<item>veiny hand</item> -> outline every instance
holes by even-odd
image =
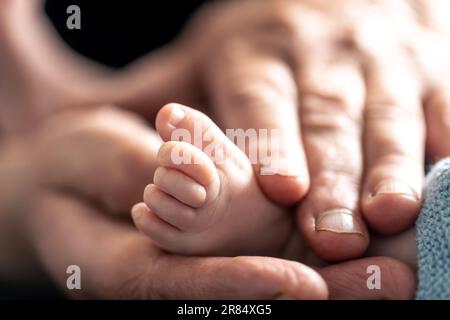
[[[13,233],[24,235],[29,251],[33,253],[59,287],[72,297],[79,298],[228,299],[271,299],[279,297],[292,299],[359,298],[375,299],[384,298],[403,299],[410,298],[414,292],[414,278],[411,270],[402,263],[386,258],[370,258],[334,265],[320,270],[320,275],[312,269],[298,262],[266,257],[206,258],[173,256],[157,249],[149,238],[141,234],[130,224],[130,220],[113,219],[109,211],[118,212],[125,209],[123,205],[141,194],[144,180],[154,169],[152,163],[154,149],[152,141],[153,133],[136,118],[111,107],[100,107],[81,110],[76,109],[52,117],[43,126],[39,126],[33,134],[32,146],[29,139],[21,142],[17,157],[29,160],[19,172],[28,174],[20,180],[23,186],[18,186],[20,201],[2,201],[2,205],[8,202],[18,224]],[[382,271],[382,290],[368,290],[366,286],[366,267],[371,264],[378,264]],[[81,291],[70,291],[66,289],[66,267],[74,264],[81,268]],[[120,197],[120,201],[113,201],[113,196]],[[0,166],[2,173],[5,166]]]

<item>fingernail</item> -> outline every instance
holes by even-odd
[[[374,190],[376,190],[372,194],[372,198],[381,195],[396,195],[408,197],[412,198],[415,200],[419,200],[417,193],[406,183],[401,181],[395,180],[386,180],[377,185]]]
[[[168,124],[174,127],[176,127],[183,119],[185,115],[185,114],[181,107],[174,105],[172,108],[171,113],[168,120]]]
[[[359,234],[364,234],[363,229],[361,222],[356,219],[354,215],[350,210],[344,209],[334,209],[332,210],[326,211],[320,214],[316,221],[316,231],[326,231],[338,233]]]

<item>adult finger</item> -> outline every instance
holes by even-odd
[[[232,132],[233,138],[238,145],[246,143],[245,147],[241,146],[252,161],[260,186],[269,198],[281,204],[291,204],[296,202],[304,196],[308,188],[309,182],[305,157],[303,152],[298,123],[298,98],[294,79],[289,66],[278,57],[271,53],[264,53],[263,50],[250,49],[248,45],[239,41],[231,41],[220,54],[215,55],[208,67],[207,78],[209,82],[212,101],[216,106],[215,111],[222,120],[221,125],[227,129],[244,129]]]
[[[155,132],[146,126],[144,122],[135,115],[110,106],[105,105],[84,109],[72,109],[51,118],[38,131],[40,136],[39,143],[33,146],[36,150],[37,157],[32,161],[38,173],[37,179],[47,188],[61,190],[70,190],[88,198],[110,212],[129,216],[129,211],[134,204],[142,200],[142,193],[146,185],[152,182],[154,172],[157,166],[156,157],[161,141]]]
[[[0,11],[0,39],[1,43],[0,60],[1,71],[0,78],[4,84],[0,92],[3,102],[9,107],[0,109],[2,125],[8,132],[28,129],[34,125],[36,120],[68,104],[75,104],[85,99],[86,89],[91,87],[97,80],[109,74],[105,69],[70,51],[62,42],[45,17],[44,10],[44,1],[36,0],[31,1],[15,0],[2,1],[3,7]]]
[[[75,53],[63,43],[45,16],[43,9],[44,1],[7,0],[2,2],[3,7],[0,11],[0,40],[1,44],[0,59],[0,79],[4,84],[0,93],[3,103],[10,108],[0,108],[0,123],[7,132],[27,131],[43,118],[59,110],[77,105],[96,105],[100,103],[110,103],[134,110],[150,118],[156,115],[157,110],[163,105],[173,101],[190,104],[199,101],[197,74],[194,65],[195,55],[188,41],[179,41],[144,57],[118,72],[99,65]]]
[[[173,256],[162,252],[154,247],[150,239],[136,231],[132,227],[110,219],[75,198],[48,193],[39,195],[33,207],[35,219],[30,220],[30,231],[40,259],[60,287],[65,289],[67,279],[66,268],[70,265],[78,265],[81,270],[81,290],[65,292],[79,298],[176,299],[271,299],[279,297],[288,297],[294,299],[322,299],[327,297],[327,288],[321,277],[311,269],[298,263],[273,258],[251,257],[223,258],[204,258]]]
[[[380,300],[391,299],[395,300],[406,299],[411,299],[414,297],[417,280],[411,268],[405,264],[394,259],[385,257],[373,257],[349,261],[325,267],[319,271],[326,281],[330,291],[330,299],[343,299]]]
[[[358,206],[360,180],[362,172],[361,141],[361,116],[364,99],[364,83],[359,69],[352,61],[345,59],[331,59],[326,54],[322,56],[318,55],[312,56],[304,56],[304,61],[298,74],[298,81],[302,98],[300,116],[311,181],[310,191],[298,209],[298,220],[301,232],[315,253],[325,260],[336,260],[354,258],[362,254],[368,246],[369,237]]]
[[[188,41],[179,41],[145,56],[132,64],[112,78],[112,81],[105,80],[96,87],[96,91],[92,91],[91,100],[98,101],[102,98],[107,101],[137,112],[152,121],[161,107],[166,104],[172,102],[188,105],[204,106],[203,97],[196,59],[196,53],[189,45]]]
[[[450,139],[447,138],[450,136],[450,86],[443,84],[445,85],[437,86],[430,91],[429,96],[425,104],[425,113],[427,137],[426,144],[428,154],[434,162],[442,158],[450,155]]]
[[[418,82],[413,73],[414,69],[408,61],[397,54],[389,53],[389,57],[375,57],[369,60],[366,72],[367,94],[364,121],[365,136],[364,140],[365,164],[364,190],[362,197],[362,207],[364,216],[372,228],[378,232],[387,234],[398,232],[407,228],[416,220],[420,207],[420,198],[424,168],[424,121],[422,111],[421,93]]]

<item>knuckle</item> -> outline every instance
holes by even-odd
[[[264,21],[262,30],[276,34],[281,39],[282,47],[287,55],[295,60],[292,54],[296,52],[300,52],[308,47],[314,46],[317,42],[317,38],[323,38],[327,33],[327,29],[323,20],[314,11],[297,1],[272,1],[268,7],[268,13]],[[306,13],[307,9],[310,12]]]
[[[346,165],[341,165],[332,169],[324,170],[315,175],[313,179],[313,183],[320,185],[328,185],[332,184],[341,188],[346,188],[342,190],[358,190],[360,183],[360,176],[358,172]]]
[[[239,108],[245,107],[246,108],[260,108],[279,103],[280,99],[286,99],[282,97],[293,95],[291,92],[286,92],[286,88],[284,88],[274,80],[269,78],[261,79],[256,83],[249,82],[245,83],[237,83],[231,88],[229,97],[230,105]]]
[[[320,189],[324,189],[327,194],[324,198],[332,197],[331,193],[335,193],[338,192],[342,194],[342,190],[353,190],[357,191],[361,182],[362,170],[362,159],[355,158],[351,158],[341,155],[348,152],[334,150],[330,151],[326,150],[320,153],[320,157],[314,158],[314,163],[311,167],[311,191],[320,186]]]
[[[394,145],[382,144],[388,147],[385,148],[383,147],[379,154],[373,156],[370,162],[371,162],[372,166],[376,166],[379,170],[389,172],[395,172],[399,174],[398,168],[402,168],[402,171],[406,170],[410,168],[416,168],[417,164],[421,162],[421,160],[407,153],[400,147]],[[376,171],[373,172],[375,175]]]
[[[241,44],[241,40],[230,40],[224,45],[223,59],[219,59],[222,66],[217,69],[223,69],[223,66],[228,66],[222,77],[224,80],[220,87],[224,89],[216,94],[231,107],[247,107],[251,108],[271,105],[280,103],[286,105],[286,102],[298,101],[298,89],[291,71],[283,61],[271,55],[267,56],[248,52],[248,44]],[[216,68],[211,68],[212,72],[217,72]]]
[[[331,132],[342,131],[346,132],[350,130],[354,133],[355,129],[359,130],[361,122],[361,112],[355,108],[351,108],[349,104],[344,97],[339,97],[324,95],[305,95],[302,99],[301,108],[302,118],[302,125],[309,130],[315,130],[324,132],[333,131]]]
[[[227,82],[224,96],[231,106],[242,107],[257,107],[277,103],[288,100],[292,101],[297,100],[297,94],[298,90],[293,77],[288,67],[280,61],[270,59],[265,61],[258,59],[253,61],[249,60],[247,64],[237,63],[230,65],[232,69],[227,71]]]
[[[319,210],[340,208],[352,211],[357,210],[359,183],[359,178],[343,174],[327,173],[313,177],[312,180],[311,194],[307,199],[307,205],[310,209],[318,211]]]
[[[365,121],[393,121],[412,120],[419,121],[422,117],[419,107],[417,103],[413,103],[414,107],[409,103],[406,103],[394,98],[374,101],[369,101],[366,105],[364,112]]]
[[[355,152],[355,148],[344,149],[337,146],[325,146],[321,144],[316,146],[312,146],[311,152],[319,156],[314,157],[314,162],[311,166],[311,174],[312,184],[325,185],[336,184],[349,186],[350,187],[359,185],[362,172],[362,157],[359,152]]]
[[[308,153],[312,161],[310,165],[311,176],[312,180],[321,182],[321,184],[329,184],[335,181],[340,181],[355,185],[359,183],[359,179],[361,175],[363,163],[361,148],[359,139],[355,139],[353,135],[350,138],[346,135],[339,134],[337,135],[333,133],[330,135],[319,137],[314,133],[308,138],[307,147]]]

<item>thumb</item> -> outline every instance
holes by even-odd
[[[403,263],[394,259],[385,257],[370,257],[341,263],[322,268],[319,272],[327,282],[330,290],[330,299],[374,299],[378,300],[385,299],[410,299],[414,297],[416,280],[413,272],[410,267]],[[372,287],[367,284],[373,280],[379,284],[375,287]]]
[[[77,293],[77,297],[145,299],[272,299],[279,297],[287,297],[293,299],[323,299],[327,297],[327,288],[322,278],[313,270],[298,263],[280,259],[261,257],[212,258],[175,256],[166,254],[154,247],[150,239],[128,226],[112,220],[77,199],[61,195],[48,194],[40,195],[35,205],[31,227],[32,240],[35,244],[39,257],[56,282],[62,288],[66,288],[66,269],[68,265],[78,265],[82,271],[82,289]]]
[[[323,279],[311,268],[296,262],[268,257],[203,258],[191,257],[164,256],[155,267],[150,275],[142,278],[149,280],[141,286],[150,288],[164,297],[174,299],[260,299],[264,300],[277,299],[326,299],[328,295],[328,289]],[[163,279],[171,279],[172,286],[167,286],[168,282]],[[194,288],[191,279],[196,279]],[[156,279],[162,279],[159,281],[154,281]],[[152,281],[151,285],[147,284]]]

